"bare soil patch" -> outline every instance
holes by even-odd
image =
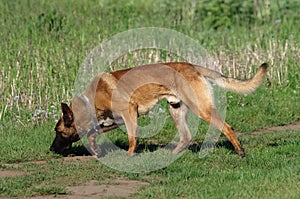
[[[14,170],[10,170],[4,169],[6,170],[0,170],[0,177],[15,177],[20,176],[25,174],[25,172],[21,171]]]
[[[67,195],[46,195],[42,196],[26,197],[27,198],[38,199],[53,198],[76,199],[86,198],[97,199],[107,197],[128,198],[132,198],[132,195],[142,187],[150,185],[149,183],[141,181],[125,179],[126,178],[120,178],[116,177],[115,179],[111,178],[100,182],[100,181],[93,180],[89,181],[82,185],[74,186],[66,186],[67,191]],[[46,165],[48,161],[32,161],[23,163],[5,164],[1,164],[9,168],[0,169],[0,177],[15,177],[27,174],[25,171],[13,170],[18,168],[27,164],[31,164]],[[56,160],[64,162],[77,161],[85,162],[95,160],[95,157],[91,156],[75,156],[73,157],[66,157]]]
[[[239,132],[237,132],[237,135],[241,136],[246,135],[258,135],[270,132],[279,132],[289,130],[300,130],[300,121],[297,122],[285,125],[279,126],[274,126],[265,128],[260,130],[254,131],[248,134],[244,134]]]
[[[276,126],[270,127],[257,131],[252,132],[252,134],[257,135],[255,134],[260,134],[272,131],[278,131],[293,130],[300,130],[300,121],[298,122],[296,122],[291,124],[280,126]]]
[[[108,181],[104,181],[99,184],[99,182],[94,180],[92,180],[88,182],[83,185],[77,186],[71,186],[67,187],[68,193],[69,191],[68,195],[56,195],[40,196],[30,197],[33,199],[51,199],[55,198],[74,199],[83,199],[81,198],[97,199],[105,197],[129,198],[133,198],[133,194],[139,189],[143,186],[147,186],[150,183],[133,180],[129,180],[121,178],[116,178],[118,179]]]
[[[120,178],[113,181],[108,184],[100,185],[95,181],[91,181],[82,186],[78,186],[70,187],[66,188],[70,191],[71,195],[76,196],[84,197],[89,196],[89,198],[93,198],[91,197],[97,198],[105,196],[118,197],[129,197],[140,188],[143,186],[145,186],[149,185],[149,183],[133,180],[129,180]]]
[[[95,159],[95,157],[91,156],[71,156],[69,157],[64,157],[60,159],[55,159],[58,161],[64,162],[75,161],[80,161],[84,162],[89,161]],[[47,164],[47,161],[45,160],[35,160],[37,161],[32,161],[19,163],[7,164],[3,164],[1,165],[13,168],[17,168],[16,169],[20,167],[21,166],[28,164],[33,164],[42,165]]]

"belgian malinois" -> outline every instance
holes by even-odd
[[[88,141],[90,145],[90,152],[94,155],[98,156],[100,152],[95,140],[96,137],[102,133],[117,128],[120,124],[125,124],[127,130],[129,142],[128,154],[134,154],[138,140],[138,117],[147,113],[162,99],[166,99],[168,103],[168,110],[178,130],[180,137],[179,142],[173,151],[175,153],[179,153],[189,145],[192,139],[187,123],[187,113],[189,109],[197,116],[222,132],[232,144],[237,154],[245,158],[245,153],[236,135],[231,126],[226,123],[219,115],[215,106],[211,83],[213,83],[225,89],[233,92],[247,94],[253,92],[261,83],[264,79],[267,70],[268,64],[262,64],[257,72],[251,79],[241,80],[225,77],[221,74],[215,71],[188,63],[176,62],[168,63],[144,65],[132,68],[120,70],[108,73],[103,73],[94,79],[83,94],[74,98],[70,106],[64,103],[61,104],[63,116],[58,121],[55,128],[56,136],[49,150],[62,154],[72,146],[72,143],[78,141],[82,135],[87,134]]]

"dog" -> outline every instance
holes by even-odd
[[[202,67],[183,62],[173,62],[169,63],[143,65],[135,67],[98,75],[87,88],[84,93],[74,98],[70,106],[61,102],[62,116],[57,123],[55,128],[56,136],[50,148],[51,151],[62,154],[71,148],[73,142],[79,141],[80,137],[86,134],[92,155],[99,156],[101,152],[95,140],[97,136],[103,133],[119,127],[120,125],[125,124],[127,130],[129,143],[128,154],[133,156],[138,144],[138,117],[147,114],[160,100],[165,99],[168,103],[168,109],[170,114],[179,133],[180,138],[177,146],[173,149],[173,153],[179,153],[185,149],[191,143],[192,139],[187,123],[187,114],[189,109],[198,117],[214,127],[221,131],[232,144],[237,154],[241,157],[245,157],[246,155],[232,127],[224,121],[218,113],[214,104],[214,100],[211,83],[232,92],[244,94],[248,94],[256,90],[262,82],[267,72],[268,64],[264,62],[252,78],[245,80],[240,80],[223,76],[221,73]]]

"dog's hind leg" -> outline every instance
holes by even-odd
[[[246,155],[243,148],[238,140],[236,135],[231,126],[226,123],[220,116],[217,111],[216,108],[210,108],[208,109],[200,110],[200,115],[201,119],[202,119],[221,131],[232,144],[235,149],[236,153],[242,157],[245,157]]]
[[[193,93],[189,93],[191,99],[185,98],[184,101],[191,110],[199,117],[215,128],[221,131],[232,144],[236,151],[241,157],[245,157],[245,153],[238,140],[236,135],[231,126],[230,126],[222,119],[217,110],[214,104],[214,98],[212,90],[208,81],[202,78],[199,78],[199,81],[194,81],[191,85],[193,89]]]
[[[187,147],[188,147],[192,139],[192,138],[191,134],[187,125],[187,119],[188,107],[183,103],[181,102],[177,104],[170,104],[169,102],[169,106],[168,106],[170,114],[174,122],[176,127],[178,130],[180,137],[179,143],[173,151],[174,154],[178,153],[182,151]]]

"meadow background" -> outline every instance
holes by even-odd
[[[28,172],[24,177],[2,177],[0,183],[0,196],[26,196],[50,194],[66,194],[65,185],[83,182],[92,179],[100,180],[104,176],[118,175],[150,182],[150,186],[137,193],[135,197],[169,198],[180,197],[184,198],[261,197],[270,198],[296,198],[300,196],[300,154],[300,130],[273,132],[265,135],[253,136],[251,132],[267,127],[289,124],[300,120],[300,45],[300,17],[299,12],[300,2],[296,0],[255,0],[251,1],[217,0],[186,1],[162,0],[80,0],[51,1],[41,0],[1,0],[0,6],[0,169],[13,169],[5,164],[43,160],[49,161],[46,167],[37,165],[19,168]],[[270,66],[266,82],[253,94],[245,97],[227,92],[227,122],[244,135],[240,137],[249,155],[248,160],[241,160],[233,154],[225,140],[221,140],[216,150],[210,157],[200,160],[196,150],[191,150],[168,168],[146,174],[127,174],[109,169],[94,162],[59,165],[55,161],[59,156],[52,154],[48,150],[54,136],[53,129],[56,121],[60,116],[60,102],[70,102],[77,72],[89,52],[103,41],[122,31],[141,27],[161,27],[173,29],[185,34],[198,41],[214,58],[217,66],[222,68],[223,74],[238,78],[246,78],[251,76],[262,62],[268,62]],[[142,51],[119,59],[113,64],[133,66],[140,57],[147,57],[147,52]],[[126,146],[127,140],[126,136],[115,130],[109,137],[113,140]],[[201,122],[195,141],[203,141],[207,126]],[[59,183],[56,178],[73,175],[80,176],[82,180],[75,183],[72,179]],[[172,134],[175,128],[169,123],[163,133],[164,137]],[[160,52],[155,54],[160,61],[171,60],[165,54]],[[167,141],[157,135],[156,142],[163,144]]]

